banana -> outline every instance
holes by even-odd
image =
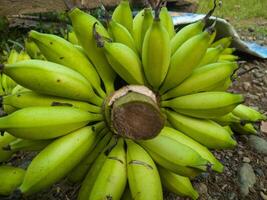
[[[152,9],[150,8],[145,8],[139,12],[138,13],[134,18],[133,21],[133,37],[136,44],[136,47],[140,55],[142,54],[142,50],[143,42],[145,35],[147,31],[152,24],[153,22],[153,18]]]
[[[231,62],[236,61],[240,58],[238,56],[230,55],[220,55],[218,59],[218,62],[230,61]]]
[[[102,36],[109,37],[108,33],[98,20],[92,16],[76,8],[69,12],[69,14],[73,27],[73,29],[78,39],[86,53],[88,57],[96,69],[99,75],[103,81],[107,93],[110,93],[114,91],[114,82],[116,74],[112,69],[107,60],[102,49],[98,48],[94,37],[93,30],[94,24],[97,23],[97,30]]]
[[[96,159],[98,155],[99,155],[109,142],[111,138],[111,133],[108,133],[103,138],[99,138],[101,139],[97,144],[93,150],[70,172],[68,176],[68,180],[73,183],[81,182],[83,180],[87,173],[90,168]],[[109,131],[106,129],[105,129],[100,132],[104,131],[104,133],[107,133]]]
[[[234,48],[225,48],[221,54],[224,55],[228,55],[233,53],[237,50]]]
[[[234,134],[234,133],[229,125],[225,126],[223,126],[224,129],[228,131],[229,135],[233,136]]]
[[[11,95],[17,94],[21,93],[25,91],[25,92],[28,91],[26,92],[30,91],[32,91],[26,88],[21,86],[22,85],[16,85],[18,86],[14,87],[11,93]]]
[[[102,150],[102,151],[90,168],[83,182],[79,191],[78,200],[88,200],[95,182],[98,177],[99,173],[101,170],[106,160],[108,155],[107,155],[111,148],[112,149],[116,143],[116,139],[113,137],[110,141],[106,148]]]
[[[80,45],[80,44],[78,40],[74,31],[73,30],[72,28],[71,30],[67,32],[66,36],[64,38],[74,45]]]
[[[240,118],[236,116],[231,112],[232,113],[229,113],[223,116],[211,119],[221,125],[226,126],[224,125],[229,125],[233,123],[241,123],[241,119]]]
[[[199,65],[197,66],[200,67],[210,64],[215,63],[216,63],[221,55],[221,54],[224,49],[222,46],[218,46],[214,48],[208,48],[206,53],[202,59]]]
[[[161,104],[164,107],[169,107],[173,109],[177,112],[193,117],[210,119],[211,118],[219,117],[227,114],[232,111],[236,106],[244,101],[243,95],[238,94],[234,94],[223,92],[204,92],[202,93],[198,93],[184,96],[175,98],[167,101],[162,101]]]
[[[189,197],[194,200],[198,199],[199,195],[197,191],[195,190],[194,189],[188,177],[181,176],[177,174],[171,172],[159,166],[158,168],[161,179],[162,185],[168,190],[180,196],[185,197]]]
[[[105,97],[105,93],[101,88],[101,82],[98,74],[94,67],[90,62],[85,55],[75,48],[73,44],[62,38],[58,36],[51,34],[46,34],[31,30],[29,33],[29,37],[36,43],[39,48],[41,52],[46,58],[49,61],[63,65],[72,69],[78,72],[88,80],[91,84],[94,89],[103,97]]]
[[[200,156],[208,161],[211,165],[211,169],[212,169],[217,172],[223,172],[223,166],[214,156],[208,149],[194,140],[182,133],[177,130],[168,127],[164,127],[161,132],[160,134],[175,140],[178,142],[183,144],[191,148],[197,152]]]
[[[46,147],[46,146],[52,142],[52,140],[30,140],[20,139],[16,139],[16,140],[11,142],[6,146],[3,147],[4,150],[9,151],[14,151],[14,152],[23,150],[24,151],[40,151]]]
[[[220,85],[225,83],[226,78],[230,77],[238,67],[236,63],[235,62],[229,63],[231,62],[227,63],[216,63],[207,65],[201,68],[198,68],[194,70],[192,74],[179,85],[176,87],[168,91],[164,94],[161,97],[162,100],[166,100],[172,98],[196,93],[201,92],[213,90],[216,85]]]
[[[5,94],[5,92],[2,85],[2,75],[0,72],[0,96],[6,95]]]
[[[10,114],[16,111],[17,109],[18,111],[18,109],[12,106],[3,104],[2,106],[4,113],[9,114]]]
[[[84,126],[90,122],[102,120],[103,118],[101,114],[91,114],[85,111],[75,108],[59,106],[52,107],[30,107],[21,109],[7,116],[0,118],[0,130],[4,130],[16,137],[33,140],[46,139],[55,138],[69,133],[75,130]]]
[[[157,168],[152,159],[149,155],[142,147],[130,140],[127,140],[127,170],[128,180],[132,198],[136,200],[163,200],[162,190],[161,183]]]
[[[161,22],[162,20],[162,23],[166,29],[169,35],[170,39],[174,37],[175,33],[175,31],[173,21],[171,15],[170,15],[166,6],[162,6],[160,12],[160,17],[159,15]]]
[[[3,104],[11,106],[17,108],[36,107],[43,106],[48,106],[46,107],[57,105],[61,105],[78,108],[92,113],[101,113],[101,107],[96,106],[85,102],[73,100],[57,97],[44,95],[36,93],[32,91],[23,91],[18,94],[8,95],[3,97]]]
[[[178,85],[187,78],[198,65],[205,54],[207,49],[209,45],[210,36],[211,32],[210,31],[206,31],[193,37],[188,40],[184,43],[182,45],[175,53],[176,54],[172,55],[170,64],[168,72],[163,84],[160,89],[161,94],[162,93],[177,86]]]
[[[264,114],[262,114],[254,109],[243,104],[239,104],[232,112],[233,114],[238,117],[242,120],[250,121],[252,122],[256,122],[264,120],[266,120],[267,118]]]
[[[114,70],[115,71],[129,84],[134,84],[143,85],[145,84],[144,79],[141,62],[137,54],[131,49],[127,46],[123,44],[119,43],[108,42],[104,42],[104,46],[103,47],[108,61]]]
[[[96,136],[91,127],[85,127],[71,133],[56,140],[50,144],[44,149],[33,159],[26,172],[25,177],[22,184],[19,189],[23,195],[29,195],[38,192],[43,189],[47,188],[61,179],[67,175],[82,159],[85,155],[91,151],[93,146],[95,142]]]
[[[11,151],[4,151],[2,148],[7,145],[11,142],[16,140],[16,138],[7,132],[3,132],[5,133],[1,133],[0,138],[0,163],[7,161],[12,155],[14,153]]]
[[[93,103],[98,105],[102,105],[103,100],[96,95],[93,90],[89,82],[81,75],[73,70],[58,64],[46,61],[36,60],[28,60],[26,61],[21,61],[17,63],[13,64],[5,64],[2,71],[9,76],[19,84],[25,87],[43,94],[53,95],[61,97],[72,98],[70,99],[89,101]]]
[[[221,84],[217,85],[213,88],[212,87],[212,91],[226,91],[230,88],[228,87],[231,87],[232,83],[232,78],[230,77],[228,78],[226,78],[223,82],[222,80]]]
[[[0,178],[1,182],[0,187],[0,195],[4,195],[6,196],[11,195],[14,191],[22,182],[25,174],[25,170],[20,168],[4,165],[5,166],[0,166]]]
[[[222,46],[225,48],[227,48],[231,45],[232,41],[232,37],[226,37],[222,38],[214,42],[210,47],[216,47],[221,45]]]
[[[121,0],[120,4],[116,7],[113,13],[112,18],[115,21],[119,23],[125,27],[126,28],[127,28],[130,33],[132,33],[133,23],[133,19],[132,12],[130,7],[129,2],[128,0]]]
[[[26,51],[20,51],[19,56],[18,54],[17,62],[25,60],[30,60],[31,58],[27,53]]]
[[[167,111],[166,109],[166,113],[168,117],[169,122],[171,123],[173,127],[187,135],[208,148],[213,149],[229,149],[234,147],[237,143],[229,134],[227,130],[226,130],[218,124],[210,120],[193,118],[182,115],[179,114],[172,111]]]
[[[171,40],[171,55],[172,55],[180,48],[182,44],[191,38],[201,33],[204,28],[205,24],[203,20],[201,20],[196,22],[195,22],[186,26],[177,32],[173,38]]]
[[[40,50],[36,44],[29,38],[26,38],[24,42],[25,44],[25,49],[27,53],[32,59],[36,59],[45,60],[44,54],[43,56],[40,51]]]
[[[142,49],[142,62],[144,70],[145,75],[148,82],[153,88],[153,89],[157,90],[164,80],[167,74],[170,63],[171,56],[170,41],[169,35],[167,31],[161,21],[159,15],[158,11],[155,11],[155,17],[153,22],[151,26],[147,31],[144,38]]]
[[[113,20],[110,20],[108,23],[108,30],[114,41],[114,42],[121,43],[127,46],[133,50],[137,55],[138,53],[138,52],[136,48],[135,42],[131,34],[128,30],[128,29],[124,27],[124,26],[117,22]]]
[[[230,126],[233,130],[235,132],[238,134],[245,135],[257,134],[258,132],[253,125],[254,124],[248,123],[247,123],[243,125],[241,124],[233,124]]]

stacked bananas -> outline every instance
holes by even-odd
[[[0,118],[0,129],[3,133],[0,137],[0,162],[6,162],[16,151],[35,151],[39,152],[25,171],[21,169],[8,166],[0,166],[1,183],[0,188],[0,195],[10,195],[14,192],[27,196],[48,188],[65,177],[72,183],[81,183],[78,200],[123,199],[148,200],[163,200],[162,187],[181,196],[187,196],[197,200],[198,194],[192,186],[190,180],[209,169],[219,172],[223,172],[223,165],[217,160],[209,149],[230,149],[236,146],[232,130],[241,134],[255,134],[254,122],[266,120],[266,116],[244,105],[242,95],[227,92],[237,69],[236,56],[232,55],[234,49],[230,48],[231,38],[223,38],[214,42],[216,31],[211,27],[207,27],[206,18],[184,27],[176,33],[171,17],[166,7],[158,5],[153,13],[152,8],[144,8],[133,19],[128,0],[122,0],[115,10],[106,27],[94,17],[76,8],[69,13],[74,32],[68,37],[74,44],[56,35],[42,33],[32,30],[26,43],[26,49],[33,59],[16,59],[1,65],[3,94],[2,101],[3,108],[7,115]],[[151,89],[158,97],[158,103],[161,111],[166,117],[165,126],[157,136],[148,140],[134,140],[115,135],[106,122],[102,105],[106,98],[115,91],[115,78],[123,80],[130,85],[143,85]],[[12,80],[12,84],[4,84],[3,77]]]

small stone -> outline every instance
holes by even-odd
[[[267,134],[267,122],[262,122],[261,125],[261,132]]]
[[[251,86],[252,85],[248,82],[244,82],[243,85],[244,90],[247,90],[245,91],[249,90],[249,89]]]
[[[239,170],[238,175],[238,179],[239,183],[240,191],[243,196],[247,196],[249,192],[249,189],[252,188],[256,181],[256,177],[252,167],[250,164],[246,163],[244,163]]]
[[[267,164],[267,157],[264,157],[264,162],[266,162]]]
[[[248,157],[244,157],[243,160],[243,162],[248,163],[250,163],[250,159]]]
[[[257,168],[256,170],[255,168],[255,172],[259,177],[263,177],[264,175],[264,173],[261,169]]]
[[[262,138],[259,137],[254,135],[250,135],[249,138],[248,143],[249,141],[249,145],[253,148],[259,153],[261,153],[267,155],[267,141]]]
[[[200,194],[207,194],[208,192],[207,186],[203,183],[200,183],[196,186],[199,193]]]
[[[267,195],[262,192],[260,192],[260,196],[261,196],[263,200],[267,200]]]

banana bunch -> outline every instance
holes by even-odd
[[[72,29],[65,38],[32,30],[25,41],[25,48],[30,56],[12,51],[7,62],[0,65],[1,77],[1,103],[7,115],[0,117],[0,163],[5,163],[18,151],[34,151],[38,152],[25,171],[20,169],[0,165],[0,179],[5,184],[0,184],[0,195],[11,195],[15,189],[17,195],[26,196],[45,190],[66,177],[70,183],[81,183],[78,200],[123,199],[148,200],[163,200],[162,187],[178,195],[197,199],[199,195],[194,189],[190,181],[203,172],[214,171],[219,173],[223,172],[223,165],[213,154],[211,149],[231,149],[237,145],[233,134],[257,134],[254,124],[266,119],[265,115],[245,105],[243,95],[227,92],[238,69],[237,56],[233,55],[235,49],[231,48],[232,39],[228,37],[217,39],[214,26],[208,26],[207,22],[215,8],[208,13],[203,19],[188,25],[176,32],[170,15],[165,5],[160,2],[154,8],[146,7],[133,16],[128,0],[122,0],[104,26],[100,21],[91,15],[76,8],[68,12],[72,23]],[[123,134],[130,131],[145,132],[149,135],[156,127],[160,127],[159,131],[151,138]],[[158,117],[162,120],[162,127],[153,121]]]

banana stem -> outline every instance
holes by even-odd
[[[205,25],[206,27],[206,23],[207,24],[209,19],[212,15],[216,9],[217,7],[217,3],[216,2],[217,0],[212,1],[214,2],[214,6],[213,7],[206,15],[203,19]]]
[[[98,96],[95,94],[93,97],[88,100],[90,102],[100,107],[101,107],[103,103],[103,99]]]

